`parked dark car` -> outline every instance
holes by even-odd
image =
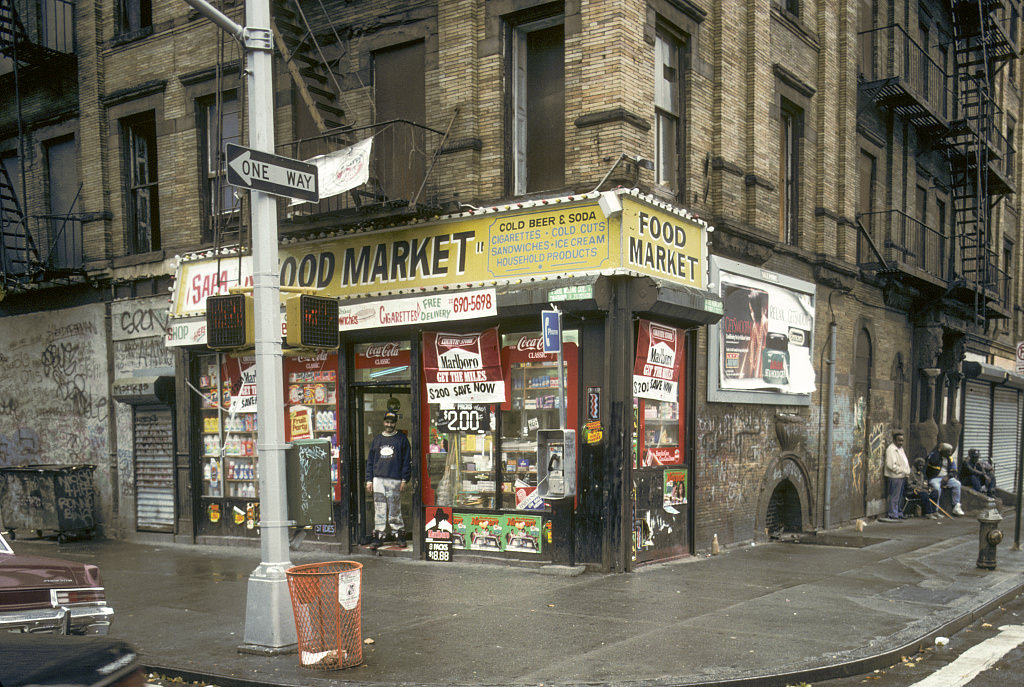
[[[107,637],[73,637],[0,633],[0,684],[4,687],[142,687],[146,681],[146,675],[133,648],[123,641]]]
[[[17,554],[0,533],[0,633],[11,632],[93,635],[104,635],[108,633],[114,612],[106,603],[105,589],[102,585],[99,568],[94,565],[60,559]]]

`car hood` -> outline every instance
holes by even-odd
[[[97,586],[101,585],[98,567],[77,562],[40,556],[0,554],[0,588],[20,586],[36,587]]]
[[[0,655],[5,659],[0,664],[0,683],[7,687],[45,686],[76,687],[104,687],[115,682],[127,672],[139,668],[136,652],[126,642],[105,637],[82,637],[33,634],[28,635],[9,634],[0,636]]]

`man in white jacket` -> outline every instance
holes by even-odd
[[[886,481],[888,506],[887,511],[887,519],[896,520],[905,518],[899,508],[899,504],[907,477],[911,474],[910,464],[903,447],[904,436],[902,431],[897,430],[893,432],[892,441],[886,448],[883,473]]]

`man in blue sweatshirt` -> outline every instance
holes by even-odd
[[[398,415],[393,411],[388,409],[383,418],[384,430],[372,440],[366,462],[366,491],[373,494],[374,508],[374,529],[371,547],[377,549],[386,537],[388,525],[392,530],[399,546],[405,546],[405,533],[401,507],[401,494],[411,478],[411,445],[405,434],[396,430]]]

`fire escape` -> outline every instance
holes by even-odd
[[[31,213],[29,208],[43,205],[29,197],[25,180],[25,151],[26,135],[22,106],[25,95],[34,85],[53,82],[55,74],[73,74],[77,64],[74,48],[74,4],[65,0],[42,0],[38,2],[24,2],[17,0],[0,0],[0,89],[14,95],[12,111],[4,113],[0,137],[17,135],[20,151],[0,164],[0,299],[6,292],[26,289],[30,285],[61,282],[68,283],[83,275],[82,260],[81,220],[69,212],[63,214]]]
[[[1016,59],[1017,49],[996,10],[1004,10],[1004,4],[995,0],[964,0],[953,3],[955,71],[953,75],[956,111],[953,124],[945,139],[952,181],[954,234],[959,268],[950,283],[948,292],[958,300],[972,305],[977,323],[985,323],[989,318],[1007,318],[1009,303],[1004,303],[1006,274],[999,266],[992,221],[992,209],[1002,196],[1014,193],[1012,172],[1007,162],[1012,159],[1010,145],[999,127],[1003,119],[993,93],[997,72],[1011,60]]]
[[[272,25],[276,46],[289,71],[297,93],[312,121],[312,131],[292,142],[278,146],[278,153],[301,160],[328,154],[372,136],[373,144],[369,181],[359,187],[319,202],[292,206],[288,211],[283,231],[321,223],[360,223],[374,219],[395,219],[455,210],[451,195],[442,188],[444,183],[451,183],[453,173],[443,154],[449,131],[457,113],[453,113],[446,131],[440,131],[407,119],[377,120],[378,103],[370,105],[371,124],[356,125],[357,110],[344,103],[346,64],[351,60],[348,38],[359,30],[348,24],[343,31],[336,24],[344,19],[328,11],[321,0],[272,0]]]
[[[914,125],[919,138],[944,153],[950,175],[951,219],[929,226],[924,219],[896,209],[859,212],[858,262],[863,270],[876,276],[887,294],[899,294],[904,308],[915,302],[942,302],[974,325],[983,327],[988,319],[1009,317],[1007,284],[1008,274],[999,267],[991,211],[1001,197],[1014,192],[1011,166],[1013,149],[999,128],[1002,121],[993,90],[996,73],[1016,56],[1017,48],[1004,20],[1009,11],[1001,0],[954,0],[952,7],[952,73],[948,73],[928,52],[928,46],[921,46],[898,24],[859,33],[862,95],[866,101],[889,111]]]

